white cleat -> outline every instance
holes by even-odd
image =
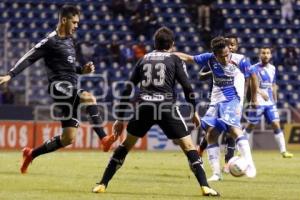
[[[217,181],[221,181],[222,180],[222,176],[218,174],[214,174],[208,179],[206,180],[210,182]]]
[[[256,169],[254,165],[255,164],[249,164],[248,167],[245,172],[246,176],[250,178],[254,178],[256,175]]]

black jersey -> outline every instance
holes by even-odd
[[[81,69],[76,63],[76,54],[74,42],[73,38],[69,37],[62,38],[58,36],[56,30],[50,34],[46,38],[42,40],[23,56],[9,72],[8,74],[12,77],[16,76],[18,74],[38,60],[44,58],[45,63],[48,77],[49,83],[56,81],[67,81],[76,86],[78,77],[77,73],[81,73]]]
[[[143,58],[138,61],[132,74],[130,80],[134,85],[140,84],[140,92],[138,96],[140,101],[159,102],[176,102],[176,95],[175,88],[176,80],[182,86],[187,102],[191,103],[195,109],[195,95],[190,83],[188,77],[185,64],[180,59],[180,58],[173,54],[168,52],[153,51],[153,52],[146,54]],[[128,96],[131,92],[131,87],[127,87],[122,96]],[[126,102],[126,99],[122,99],[121,102]]]

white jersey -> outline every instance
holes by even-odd
[[[259,83],[259,87],[261,91],[268,95],[269,99],[268,101],[265,101],[262,96],[261,96],[258,92],[257,97],[258,104],[262,106],[267,105],[274,105],[275,102],[274,101],[272,87],[276,80],[275,77],[276,71],[275,66],[269,63],[267,65],[263,66],[262,63],[258,63],[254,65],[256,69],[256,73],[258,78]]]
[[[255,67],[252,68],[250,63],[248,59],[246,59],[244,55],[233,53],[232,52],[230,56],[230,60],[227,66],[222,66],[216,59],[213,53],[206,53],[194,56],[194,61],[202,67],[208,67],[211,69],[213,76],[213,85],[211,99],[211,105],[214,105],[220,102],[229,101],[235,99],[239,99],[241,104],[243,103],[244,99],[244,94],[245,78],[248,78],[251,74],[255,73]]]

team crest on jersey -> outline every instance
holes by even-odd
[[[68,56],[67,61],[70,63],[74,63],[75,61],[75,57],[71,56]]]
[[[235,74],[236,66],[232,64],[229,63],[224,69],[225,73],[225,75],[230,76],[234,76]]]

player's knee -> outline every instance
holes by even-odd
[[[61,142],[63,146],[67,146],[74,143],[75,139],[73,138],[62,138]]]
[[[247,128],[248,129],[252,130],[257,126],[254,124],[249,124]]]
[[[80,96],[81,102],[88,103],[96,104],[96,100],[95,96],[88,92],[84,91],[85,92],[82,92]]]
[[[279,122],[274,122],[273,121],[272,126],[274,130],[281,129]]]
[[[74,143],[75,141],[75,135],[69,135],[63,134],[61,138],[61,142],[63,146],[67,146]]]
[[[182,148],[183,148],[183,151],[186,152],[193,150],[195,150],[195,148],[193,144],[191,143],[185,143]]]

